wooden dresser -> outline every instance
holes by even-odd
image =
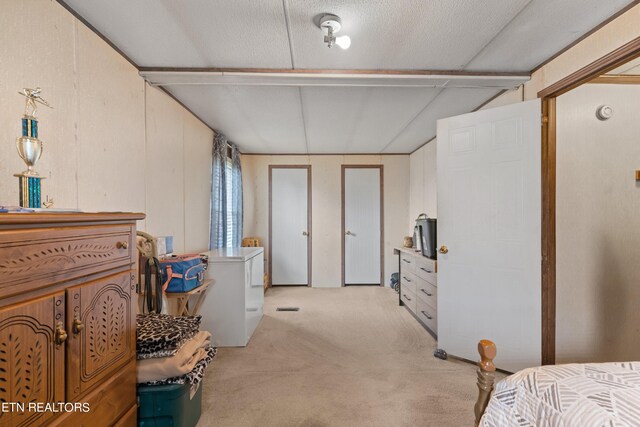
[[[32,213],[12,214],[0,213],[0,402],[8,402],[13,405],[10,411],[0,411],[0,426],[30,426],[45,425],[82,426],[136,425],[135,318],[136,221],[144,218],[143,214],[121,213]],[[75,411],[72,403],[86,403],[83,407],[76,406]]]
[[[399,276],[400,290],[399,294],[400,304],[408,308],[412,313],[426,328],[437,339],[437,261],[425,257],[411,249],[403,248],[395,248],[394,253],[399,255]]]

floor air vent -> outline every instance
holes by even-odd
[[[275,310],[278,311],[290,311],[295,312],[299,311],[299,307],[279,307]]]

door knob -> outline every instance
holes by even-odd
[[[443,254],[447,254],[449,251],[447,246],[446,245],[442,245],[439,250],[440,253]]]
[[[351,231],[347,231],[346,230],[345,235],[356,235],[351,232]]]
[[[307,236],[310,234],[306,231],[303,231],[302,234],[303,236]]]

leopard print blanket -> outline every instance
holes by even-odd
[[[138,359],[154,358],[171,356],[176,353],[183,344],[194,336],[199,331],[201,316],[174,316],[163,314],[139,314],[136,319],[137,333],[136,350]]]
[[[163,380],[144,383],[138,385],[155,385],[178,384],[182,384],[189,383],[194,386],[198,384],[202,381],[206,369],[217,353],[217,348],[209,345],[205,348],[207,355],[197,363],[193,370],[184,375]]]

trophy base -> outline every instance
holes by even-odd
[[[41,181],[46,178],[32,174],[36,171],[27,171],[20,174],[13,175],[19,178],[19,194],[20,196],[19,205],[24,208],[42,208],[41,195]]]

